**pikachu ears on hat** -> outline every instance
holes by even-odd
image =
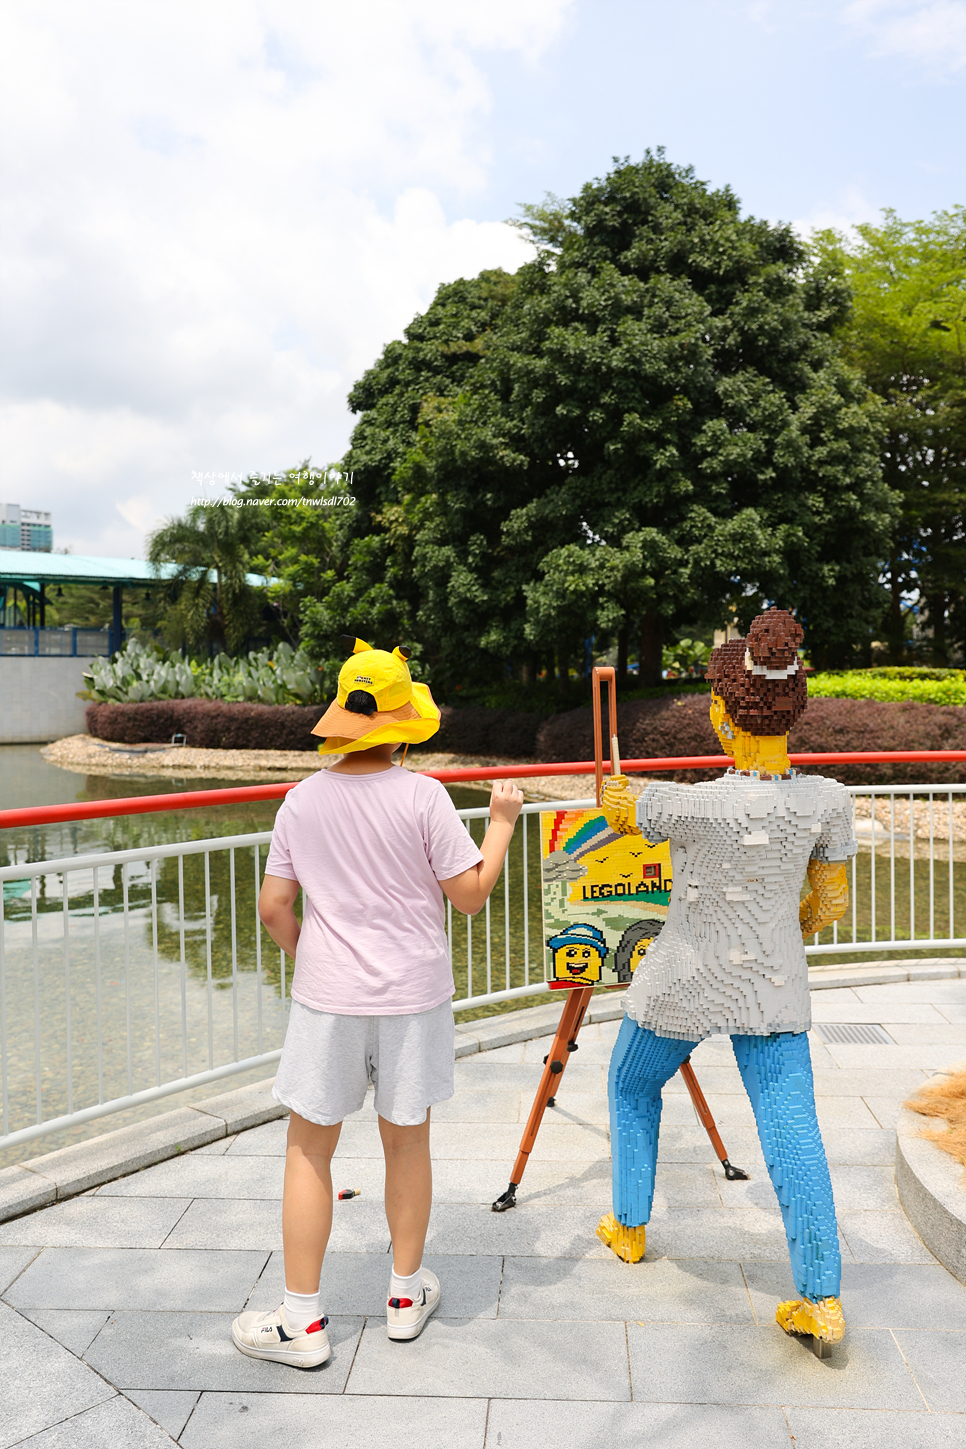
[[[374,647],[356,636],[340,635],[340,643],[353,654],[369,651]],[[408,661],[412,653],[411,647],[403,646],[397,646],[392,652],[394,657],[404,663]]]

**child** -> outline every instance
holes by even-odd
[[[407,650],[381,651],[351,639],[355,651],[340,672],[338,695],[313,732],[326,737],[320,752],[342,754],[342,760],[296,786],[279,809],[259,902],[260,916],[273,940],[295,961],[290,1018],[273,1095],[290,1109],[283,1200],[285,1299],[275,1312],[242,1314],[232,1325],[233,1342],[244,1354],[310,1368],[331,1356],[320,1305],[320,1272],[333,1217],[330,1166],[345,1116],[362,1108],[368,1083],[372,1081],[386,1164],[385,1206],[394,1251],[386,1312],[389,1338],[415,1339],[440,1302],[440,1282],[421,1264],[432,1194],[428,1109],[454,1095],[453,978],[445,930],[443,891],[457,910],[473,915],[484,905],[498,877],[524,797],[511,783],[495,782],[491,798],[491,822],[480,850],[474,844],[440,782],[392,765],[392,755],[401,742],[423,742],[439,729],[439,713],[426,686],[411,682]],[[301,926],[292,909],[300,887],[304,896]]]

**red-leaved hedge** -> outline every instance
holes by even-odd
[[[919,703],[820,698],[813,700],[789,736],[791,752],[837,752],[928,749],[966,749],[966,709]],[[709,696],[693,694],[617,705],[619,747],[624,758],[709,755],[722,752],[709,720]],[[593,725],[591,709],[586,707],[551,717],[540,727],[536,757],[549,763],[593,758]],[[818,771],[851,784],[898,783],[958,783],[966,781],[964,764],[882,764],[866,766],[850,765],[824,766]],[[719,771],[673,771],[673,777],[685,781],[714,777]]]
[[[188,746],[227,749],[316,750],[318,738],[309,733],[323,713],[323,706],[274,706],[189,699],[126,704],[90,704],[86,712],[88,731],[97,738],[128,744],[168,742],[175,733],[184,733]],[[790,735],[789,748],[797,752],[844,752],[865,750],[966,749],[966,709],[921,703],[819,698],[813,701]],[[541,720],[540,715],[480,707],[443,708],[441,730],[422,748],[465,755],[528,758],[549,763],[593,759],[592,711],[587,706]],[[618,728],[621,752],[625,758],[709,755],[722,753],[708,716],[709,694],[687,694],[618,705]],[[966,782],[966,768],[960,764],[913,765],[827,766],[820,771],[850,784]],[[720,770],[668,772],[683,781],[713,778]]]
[[[183,733],[189,747],[222,749],[316,750],[320,740],[310,733],[324,711],[324,706],[268,705],[253,703],[230,703],[199,699],[182,699],[136,703],[91,703],[86,708],[86,721],[89,734],[103,740],[129,744],[169,742],[175,734]]]

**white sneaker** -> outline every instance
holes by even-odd
[[[304,1368],[314,1367],[328,1360],[331,1351],[326,1332],[327,1318],[323,1317],[301,1331],[290,1330],[282,1306],[271,1312],[247,1312],[235,1319],[232,1325],[232,1338],[235,1345],[243,1354],[253,1358],[272,1360]]]
[[[439,1280],[433,1272],[424,1267],[421,1271],[421,1289],[416,1301],[408,1298],[390,1298],[387,1307],[387,1329],[389,1338],[395,1340],[412,1340],[419,1335],[429,1317],[439,1306],[441,1295]]]

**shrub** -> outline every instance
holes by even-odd
[[[808,684],[810,698],[823,697],[902,702],[911,701],[939,705],[966,706],[966,672],[957,670],[894,667],[889,668],[822,673],[810,677]]]
[[[411,748],[432,751],[444,751],[459,754],[522,757],[534,758],[537,754],[537,735],[543,719],[543,715],[506,709],[490,709],[480,706],[472,706],[455,709],[445,706],[441,710],[441,727],[438,733],[422,745]]]
[[[789,737],[791,752],[814,753],[919,749],[966,749],[966,712],[958,708],[917,703],[821,698],[813,700]],[[620,750],[624,758],[718,755],[725,759],[710,723],[707,697],[691,695],[617,705]],[[964,764],[881,764],[875,765],[841,765],[817,767],[817,771],[849,783],[957,783],[966,779]],[[539,730],[537,757],[550,763],[593,758],[593,726],[591,709],[583,708],[550,718]],[[668,777],[689,781],[714,778],[720,770],[668,772]]]
[[[320,740],[309,733],[324,712],[321,706],[272,705],[222,702],[198,699],[178,699],[137,703],[94,703],[87,706],[86,720],[89,733],[100,739],[127,744],[168,742],[175,734],[184,733],[188,746],[199,748],[232,749],[316,750]]]

